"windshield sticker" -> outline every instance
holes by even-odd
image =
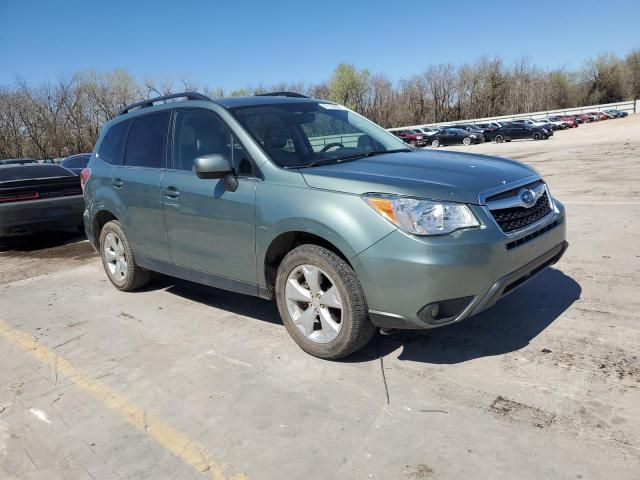
[[[347,110],[347,108],[341,105],[335,104],[328,104],[320,103],[319,106],[329,110]]]

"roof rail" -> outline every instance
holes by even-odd
[[[127,113],[136,108],[145,108],[153,106],[153,104],[157,102],[164,101],[177,98],[185,98],[189,100],[202,100],[211,101],[210,98],[202,94],[195,92],[182,92],[184,93],[179,93],[162,96],[153,98],[143,101],[131,104],[126,106],[118,115],[122,115]]]
[[[285,97],[302,98],[310,98],[307,96],[296,92],[282,91],[276,91],[278,92],[273,92],[257,94],[254,96],[281,96]]]

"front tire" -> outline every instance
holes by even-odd
[[[462,145],[469,146],[471,143],[471,138],[467,137],[465,137],[462,142],[464,144]]]
[[[150,281],[151,276],[151,272],[143,269],[136,264],[130,245],[118,221],[114,220],[106,223],[101,230],[99,243],[100,247],[100,253],[104,269],[110,281],[118,290],[125,291],[131,291],[142,287]]]
[[[504,139],[505,138],[501,135],[496,135],[494,139],[496,143],[503,143]]]
[[[373,336],[375,329],[369,318],[366,299],[360,283],[354,271],[344,260],[334,253],[317,245],[306,244],[298,247],[287,254],[278,268],[275,291],[278,308],[284,324],[289,334],[302,349],[313,356],[330,360],[340,359],[347,356],[363,347]]]
[[[538,132],[534,132],[532,136],[532,139],[536,141],[541,139],[542,137],[540,133]]]
[[[437,148],[440,146],[440,141],[438,139],[434,139],[433,141],[432,139],[431,145],[432,147]]]

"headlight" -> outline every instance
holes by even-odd
[[[434,201],[390,195],[368,194],[363,196],[364,200],[381,215],[395,225],[406,232],[418,235],[438,235],[447,234],[460,229],[480,227],[480,224],[468,206],[460,203]]]

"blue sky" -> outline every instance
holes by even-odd
[[[223,1],[73,0],[42,1],[20,0],[0,0],[0,84],[12,83],[18,74],[32,84],[55,79],[81,70],[92,69],[107,71],[117,67],[125,68],[139,78],[189,78],[211,87],[238,88],[245,86],[269,85],[282,81],[313,83],[328,79],[337,63],[344,61],[377,72],[384,72],[394,79],[420,72],[429,64],[470,62],[482,55],[499,56],[509,61],[527,56],[539,66],[577,68],[588,57],[604,51],[622,55],[640,46],[640,0],[552,1],[540,0],[420,2],[326,0],[304,1]]]

